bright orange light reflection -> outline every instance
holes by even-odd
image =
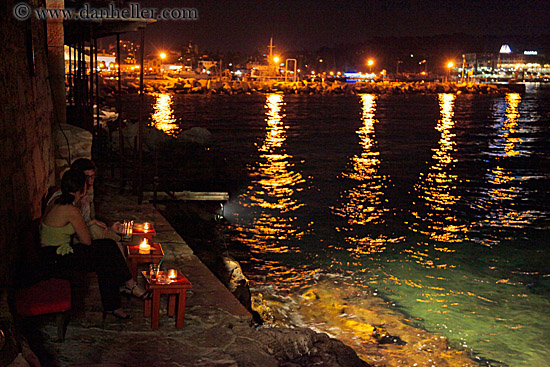
[[[348,178],[357,182],[356,186],[344,192],[341,196],[341,204],[337,207],[331,207],[333,213],[346,219],[349,227],[341,228],[335,228],[339,231],[349,232],[351,234],[345,237],[346,242],[355,246],[347,249],[355,258],[385,251],[388,243],[398,242],[403,239],[391,239],[382,235],[377,238],[368,236],[364,237],[354,235],[354,226],[363,226],[370,223],[383,223],[383,214],[389,210],[386,206],[387,201],[384,196],[384,190],[387,186],[387,177],[379,175],[379,169],[380,161],[379,157],[380,153],[377,148],[374,125],[378,122],[375,117],[377,96],[372,94],[362,94],[361,99],[362,110],[361,115],[362,125],[357,132],[362,150],[361,154],[351,157],[348,169],[342,173],[342,177]]]
[[[514,156],[520,153],[514,149],[516,145],[521,144],[522,140],[516,137],[511,137],[510,135],[515,133],[518,131],[516,129],[518,125],[519,112],[518,108],[521,101],[521,97],[520,94],[515,93],[511,93],[506,95],[506,100],[508,104],[506,108],[506,120],[503,127],[504,132],[502,136],[506,141],[504,149],[507,156]]]
[[[333,213],[342,217],[346,218],[349,225],[363,225],[367,223],[375,221],[381,217],[384,211],[388,210],[383,206],[384,196],[382,190],[384,186],[383,180],[386,178],[379,176],[378,171],[380,162],[379,157],[379,152],[374,150],[376,143],[374,130],[376,105],[376,96],[371,94],[361,94],[362,112],[362,117],[363,124],[357,132],[360,139],[359,144],[362,146],[363,150],[360,156],[355,156],[350,159],[351,169],[343,172],[341,176],[360,182],[357,186],[346,192],[342,195],[342,202],[341,207],[333,208]]]
[[[292,156],[286,153],[284,146],[286,139],[286,128],[282,121],[285,116],[282,111],[284,104],[282,94],[269,94],[266,98],[266,132],[263,144],[258,148],[261,160],[258,166],[251,168],[251,175],[261,178],[249,187],[245,196],[249,198],[250,202],[241,204],[245,207],[261,209],[248,228],[236,227],[239,232],[243,232],[243,236],[240,240],[249,244],[251,251],[264,252],[288,252],[289,248],[281,243],[289,239],[299,239],[305,232],[292,224],[296,217],[287,215],[304,205],[294,198],[295,192],[300,191],[302,185],[305,181],[300,173],[293,170]]]
[[[389,238],[383,235],[378,236],[380,237],[374,238],[370,236],[362,237],[352,237],[350,236],[346,237],[346,241],[353,244],[355,246],[345,249],[355,258],[360,258],[366,255],[372,255],[376,253],[380,253],[385,251],[389,244],[390,248],[392,244],[398,243],[404,241],[406,237],[393,238]]]
[[[420,211],[411,213],[417,218],[417,222],[412,224],[409,228],[424,234],[435,240],[446,242],[456,242],[461,240],[458,235],[466,230],[465,225],[460,225],[454,215],[453,206],[461,198],[453,194],[459,177],[451,172],[456,160],[452,155],[455,149],[454,135],[451,130],[454,126],[454,103],[457,95],[451,94],[438,94],[441,117],[438,122],[436,128],[441,134],[438,147],[433,149],[434,154],[432,155],[433,163],[426,174],[421,173],[419,181],[415,186],[419,198],[424,204]]]
[[[160,130],[171,136],[175,136],[179,128],[174,117],[174,111],[172,107],[173,100],[173,96],[170,94],[158,94],[154,97],[156,98],[155,105],[153,106],[152,125],[159,130]]]

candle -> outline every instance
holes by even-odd
[[[177,276],[177,270],[175,269],[169,269],[168,276],[170,280],[176,280]]]
[[[144,233],[147,233],[149,229],[149,224],[150,223],[146,222],[144,224]]]
[[[139,253],[142,254],[149,254],[151,249],[151,247],[147,241],[148,240],[144,238],[142,242],[139,245]]]

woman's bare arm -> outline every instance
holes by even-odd
[[[87,245],[91,245],[92,241],[90,233],[86,224],[79,209],[73,206],[68,206],[68,217],[69,221],[73,226],[79,239],[80,243]]]

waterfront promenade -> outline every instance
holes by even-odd
[[[98,193],[96,197],[98,216],[112,222],[116,220],[129,219],[154,222],[156,233],[155,242],[160,242],[166,254],[162,268],[178,268],[194,285],[187,295],[185,324],[182,329],[175,329],[175,320],[166,316],[167,299],[161,300],[160,329],[151,330],[151,319],[144,317],[143,301],[133,297],[128,300],[123,297],[123,307],[133,315],[132,320],[119,320],[109,315],[103,324],[97,281],[94,274],[87,274],[73,286],[73,308],[65,342],[53,343],[43,333],[43,349],[35,350],[42,361],[42,366],[211,366],[307,366],[316,361],[324,361],[324,366],[365,366],[350,348],[340,342],[307,329],[258,328],[252,324],[252,316],[196,256],[163,216],[150,204],[137,205],[137,198],[129,194],[118,194],[119,188],[107,187],[105,192]],[[54,318],[45,322],[45,330],[50,337],[56,335]]]

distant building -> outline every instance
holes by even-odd
[[[162,64],[162,60],[158,58],[153,58],[148,60],[147,60],[144,66],[145,68],[145,73],[150,74],[160,74],[161,72]]]
[[[75,64],[74,58],[74,54],[75,56],[76,52],[75,48],[68,45],[64,45],[64,57],[65,71],[65,75],[69,75],[71,63]],[[84,52],[83,57],[86,67],[88,67],[90,59],[89,55],[87,55]],[[87,48],[85,52],[89,52],[89,48]]]
[[[198,45],[192,42],[188,42],[188,44],[182,49],[181,56],[178,61],[188,70],[192,70],[198,67],[199,54]]]
[[[463,55],[463,63],[456,66],[459,75],[465,78],[488,79],[509,79],[536,80],[550,77],[550,61],[543,55],[534,50],[526,50],[519,52],[515,52],[507,45],[503,45],[500,49],[499,53],[467,53]]]
[[[120,51],[121,63],[126,64],[137,64],[137,56],[139,52],[140,45],[134,43],[130,41],[120,40]],[[116,44],[110,44],[107,53],[112,55],[116,55],[117,47],[116,49]]]
[[[203,69],[204,71],[208,71],[212,68],[218,65],[218,61],[208,60],[200,60],[199,63],[199,68]]]
[[[97,57],[98,64],[100,69],[105,70],[113,71],[117,69],[116,56],[104,53],[99,53]]]
[[[246,68],[250,70],[250,77],[253,79],[257,79],[261,80],[265,79],[269,77],[273,74],[272,71],[273,68],[269,65],[257,62],[251,62],[246,65]]]

